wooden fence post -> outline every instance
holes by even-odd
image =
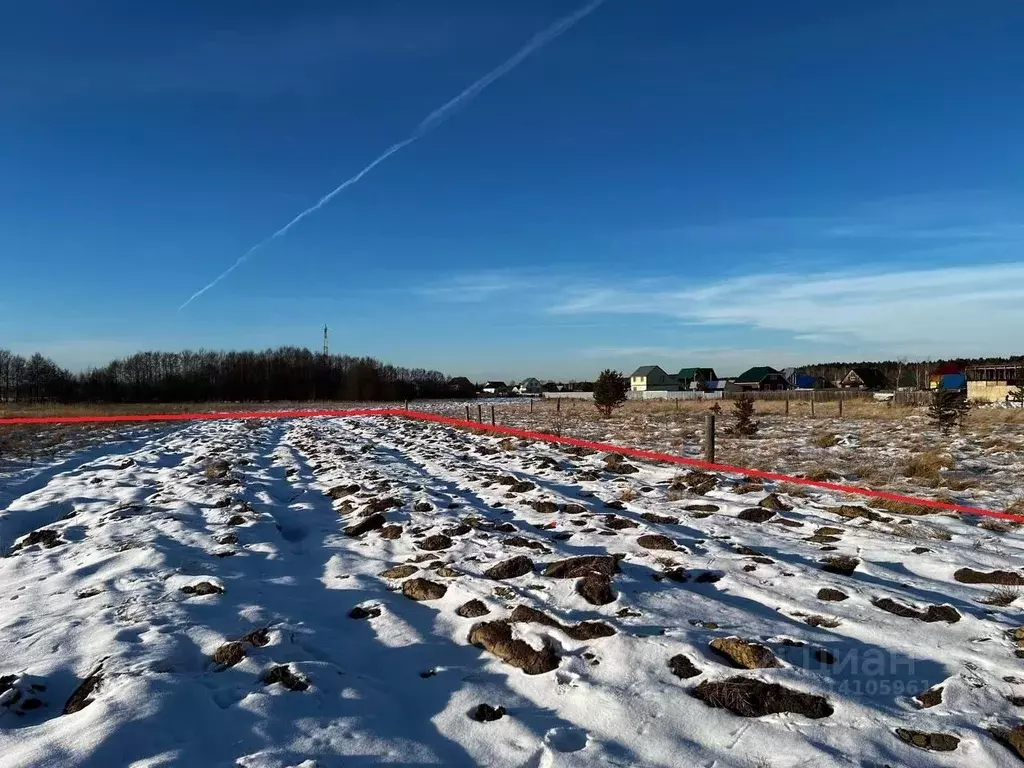
[[[815,416],[815,394],[814,390],[811,390],[810,399],[810,414],[812,418]]]
[[[478,417],[477,419],[478,423],[483,423],[482,418],[482,406],[478,403],[477,406]]]
[[[465,407],[465,415],[466,421],[470,421],[470,406],[467,404]]]
[[[790,407],[790,399],[788,395],[788,393],[785,399],[785,415],[789,417]]]
[[[704,457],[707,462],[715,463],[715,414],[710,413],[706,415],[705,422],[704,447]]]
[[[562,398],[558,397],[560,398],[556,398],[556,412],[560,413],[561,407],[561,400]]]
[[[496,422],[495,421],[495,409],[494,405],[491,405],[491,426],[495,426]]]
[[[534,403],[534,398],[531,397],[530,402],[530,411],[531,415],[533,413]]]

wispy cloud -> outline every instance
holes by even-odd
[[[523,274],[507,271],[485,271],[452,276],[442,281],[415,288],[415,292],[432,300],[455,303],[475,303],[493,300],[503,295],[509,296],[526,290],[535,285],[534,280]]]
[[[694,326],[719,326],[788,333],[803,340],[838,340],[848,345],[891,353],[922,354],[982,354],[1019,348],[1019,328],[1024,327],[1024,262],[956,267],[835,272],[820,274],[805,272],[760,274],[677,289],[645,290],[626,287],[621,290],[598,288],[574,290],[549,311],[555,314],[613,313],[623,315],[666,316]]]

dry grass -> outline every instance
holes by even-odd
[[[841,480],[841,475],[832,469],[824,467],[817,467],[805,473],[805,475],[808,479],[820,482],[834,482]]]
[[[810,492],[806,486],[798,485],[790,483],[779,484],[778,491],[793,497],[802,498],[806,498],[810,496]]]
[[[811,437],[811,444],[819,448],[829,448],[838,445],[840,441],[838,437],[831,433],[820,433]]]
[[[979,480],[975,478],[962,476],[958,477],[944,477],[941,482],[941,485],[953,491],[960,492],[979,487],[981,484]]]
[[[1009,606],[1020,596],[1020,592],[1017,587],[1007,586],[1000,586],[992,589],[982,602],[988,605],[1003,607]]]
[[[339,403],[283,402],[266,403],[212,402],[208,403],[92,403],[74,404],[38,403],[10,403],[0,404],[0,418],[60,416],[87,416],[127,414],[132,415],[189,413],[194,412],[218,412],[268,410],[309,409],[325,407],[346,407]]]
[[[887,499],[880,499],[876,498],[871,500],[870,504],[874,507],[896,514],[911,516],[919,516],[935,514],[941,511],[931,507],[905,502]]]
[[[1019,524],[1011,521],[994,518],[984,518],[978,525],[978,527],[997,533],[1008,533],[1013,531],[1017,528]]]
[[[955,462],[951,456],[938,450],[929,450],[911,457],[901,467],[902,474],[906,477],[936,485],[941,478],[941,470],[954,468]]]
[[[1007,506],[1005,510],[1007,513],[1024,516],[1024,497],[1018,497]]]
[[[909,520],[887,524],[882,530],[890,535],[911,540],[926,540],[951,541],[952,536],[946,529],[933,523],[917,522],[908,525]]]
[[[988,438],[981,441],[980,445],[983,450],[987,452],[1015,452],[1024,450],[1024,448],[1018,440],[1000,436]]]

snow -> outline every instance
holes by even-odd
[[[0,678],[15,676],[0,700],[0,753],[3,766],[243,766],[247,768],[354,765],[665,766],[1012,766],[1020,763],[987,729],[1019,722],[1009,695],[1024,694],[1016,643],[1006,634],[1023,623],[1017,606],[985,605],[992,586],[954,581],[957,569],[1018,571],[1021,534],[979,532],[976,520],[941,514],[876,522],[829,513],[838,498],[778,496],[793,508],[760,523],[737,518],[776,488],[751,491],[727,477],[703,497],[672,484],[681,469],[632,461],[636,474],[608,474],[603,455],[573,455],[560,448],[389,417],[266,422],[210,422],[170,427],[84,450],[54,463],[0,476]],[[518,604],[541,610],[564,625],[601,620],[617,630],[613,636],[580,641],[541,623],[514,623],[514,634],[534,647],[552,646],[560,658],[557,670],[531,676],[468,642],[475,624],[506,618]],[[835,713],[816,720],[794,713],[741,717],[692,697],[696,685],[740,675],[825,697]],[[543,576],[544,566],[568,556],[622,554],[613,603],[593,606],[575,592],[576,580]],[[708,647],[711,640],[734,636],[765,645],[780,659],[778,668],[737,670]],[[441,599],[414,602],[382,571],[407,562],[420,568],[414,575],[448,587]],[[383,516],[404,529],[398,538],[345,534],[372,501],[396,498]],[[928,623],[884,611],[872,604],[883,597],[917,608],[952,606],[961,619]],[[954,734],[961,741],[953,752],[925,751],[897,739],[895,728]],[[219,646],[266,627],[266,644],[243,643],[245,658],[226,669],[210,659]],[[496,582],[485,570],[518,554],[536,562],[534,573]],[[99,669],[102,678],[87,707],[62,715],[65,703],[82,681]],[[304,691],[264,682],[265,674],[281,664],[309,687]],[[851,576],[823,571],[821,560],[837,554],[861,561]],[[676,653],[687,656],[702,673],[679,680],[667,666]],[[482,702],[508,711],[498,721],[478,722],[468,715]],[[455,611],[474,597],[491,609],[487,616],[464,619]],[[677,549],[647,550],[637,540],[649,534],[668,536]],[[59,533],[57,545],[18,546],[40,529]],[[911,696],[943,686],[942,703],[922,709]],[[451,548],[425,552],[417,544],[446,531]],[[542,500],[586,508],[538,513],[530,503]],[[835,542],[807,541],[821,527],[840,529]],[[815,597],[825,587],[841,590],[849,599],[829,603]],[[684,582],[654,578],[679,565],[692,577]],[[519,493],[496,481],[510,476],[535,486]],[[538,543],[545,551],[502,544],[512,535]],[[326,492],[349,484],[360,490],[335,500]],[[678,517],[677,524],[650,522],[643,513]],[[380,614],[362,619],[348,617],[356,605]],[[810,616],[835,618],[838,626],[807,624]],[[718,506],[712,514],[686,510],[695,503]],[[609,513],[637,527],[607,527]],[[205,582],[213,595],[181,592]],[[212,469],[214,459],[228,462],[225,477]],[[832,653],[835,664],[818,661],[817,651]]]

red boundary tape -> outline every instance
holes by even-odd
[[[193,421],[198,420],[232,420],[322,417],[395,416],[444,424],[455,427],[482,430],[495,433],[616,453],[646,459],[812,487],[848,494],[877,498],[963,513],[1024,522],[1024,515],[1020,515],[824,481],[818,481],[759,470],[709,462],[639,449],[503,426],[496,426],[424,412],[395,408],[376,409],[264,411],[92,416],[46,417],[21,417],[0,419],[0,426],[19,425]]]

